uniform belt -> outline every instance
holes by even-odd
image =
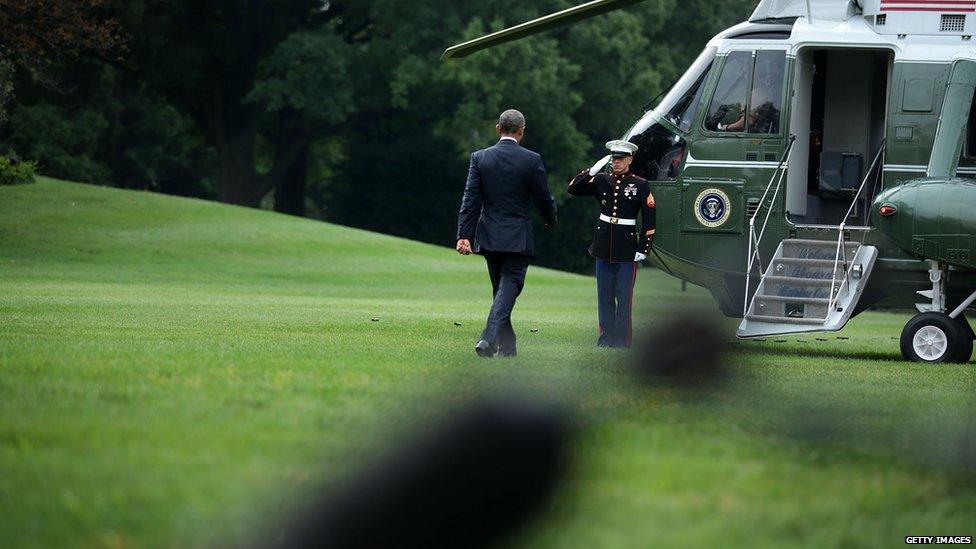
[[[601,214],[599,217],[600,220],[604,222],[616,225],[621,225],[636,226],[636,219],[629,219],[613,217],[608,216]]]

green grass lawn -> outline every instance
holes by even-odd
[[[905,535],[976,535],[976,483],[959,464],[975,458],[958,444],[972,412],[974,365],[926,366],[901,362],[896,340],[907,316],[867,313],[824,342],[810,336],[728,345],[735,382],[701,402],[662,388],[641,388],[627,376],[625,353],[595,349],[595,284],[591,278],[533,268],[516,312],[520,358],[482,361],[472,353],[491,296],[481,258],[458,256],[453,250],[282,215],[198,201],[42,179],[36,186],[0,187],[0,546],[138,547],[234,544],[276,519],[309,487],[340,478],[408,431],[481,392],[515,392],[553,399],[573,407],[581,421],[572,476],[545,515],[514,542],[528,546],[851,545],[900,545]],[[665,322],[681,304],[715,307],[705,293],[647,269],[638,280],[638,311],[643,327]],[[737,323],[715,316],[731,338]]]

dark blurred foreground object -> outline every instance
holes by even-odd
[[[889,402],[874,400],[869,402],[843,399],[843,395],[833,391],[828,399],[817,395],[794,395],[770,396],[770,401],[761,407],[767,411],[774,411],[773,433],[778,432],[812,446],[823,445],[848,448],[866,455],[887,454],[937,473],[954,475],[956,481],[976,485],[976,411],[970,403],[969,417],[952,414],[941,414],[938,419],[913,417],[906,414],[898,417]],[[882,416],[889,421],[877,421]]]
[[[962,442],[960,446],[959,459],[961,466],[963,472],[971,483],[976,484],[976,421],[971,417],[970,423],[968,429],[962,438]],[[975,410],[971,410],[971,415]]]
[[[378,467],[368,470],[338,492],[311,506],[294,526],[288,529],[269,546],[285,548],[314,547],[484,547],[498,542],[532,518],[543,508],[564,472],[571,427],[569,419],[558,409],[542,405],[508,401],[492,401],[479,404],[462,412],[427,436],[401,441],[399,450]]]
[[[666,321],[638,345],[639,352],[634,355],[634,369],[641,381],[653,386],[669,386],[680,389],[702,389],[712,387],[724,381],[727,375],[723,359],[724,339],[709,320],[710,316],[684,313]]]

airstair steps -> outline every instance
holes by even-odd
[[[775,316],[770,316],[750,314],[746,319],[761,322],[772,323],[777,324],[781,323],[798,324],[823,325],[825,318],[798,318]]]
[[[832,267],[835,263],[834,259],[815,259],[799,258],[783,257],[776,260],[782,263],[790,265],[821,267]]]
[[[846,269],[846,262],[832,259],[820,259],[790,258],[784,257],[775,260],[771,273],[778,276],[801,278],[831,279],[835,276],[841,277]]]
[[[753,337],[782,334],[840,330],[846,323],[864,288],[877,256],[877,248],[845,241],[839,249],[837,242],[805,239],[788,239],[781,242],[761,279],[738,331],[739,337]]]
[[[798,302],[808,304],[820,304],[827,305],[830,300],[826,298],[810,298],[786,296],[762,295],[761,297],[769,301]]]
[[[766,282],[776,283],[793,284],[800,286],[831,286],[831,279],[812,278],[785,276],[776,276],[770,275],[765,277]]]
[[[752,311],[748,318],[761,320],[775,317],[785,322],[793,323],[797,318],[808,320],[813,319],[822,324],[828,317],[827,310],[831,300],[826,298],[769,295],[761,294],[756,296]]]
[[[837,254],[837,241],[824,241],[804,239],[788,239],[781,242],[781,250],[780,257],[785,258],[809,259],[824,260],[834,260]],[[849,258],[858,249],[858,244],[849,242],[844,244],[844,251]],[[842,255],[841,260],[844,259]]]
[[[785,244],[804,246],[827,247],[832,249],[836,247],[837,241],[833,240],[803,239],[797,238],[792,238],[781,241]],[[856,248],[860,246],[860,243],[845,241],[845,245],[849,248]]]
[[[766,275],[763,280],[763,288],[756,296],[771,296],[795,298],[829,299],[832,282],[831,278],[811,278],[776,276]],[[834,283],[835,296],[838,289],[838,284]]]

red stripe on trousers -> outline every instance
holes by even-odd
[[[629,306],[628,330],[627,347],[630,347],[632,343],[632,328],[633,306],[633,296],[636,279],[637,269],[637,262],[633,262],[633,268],[632,279],[630,287]]]

